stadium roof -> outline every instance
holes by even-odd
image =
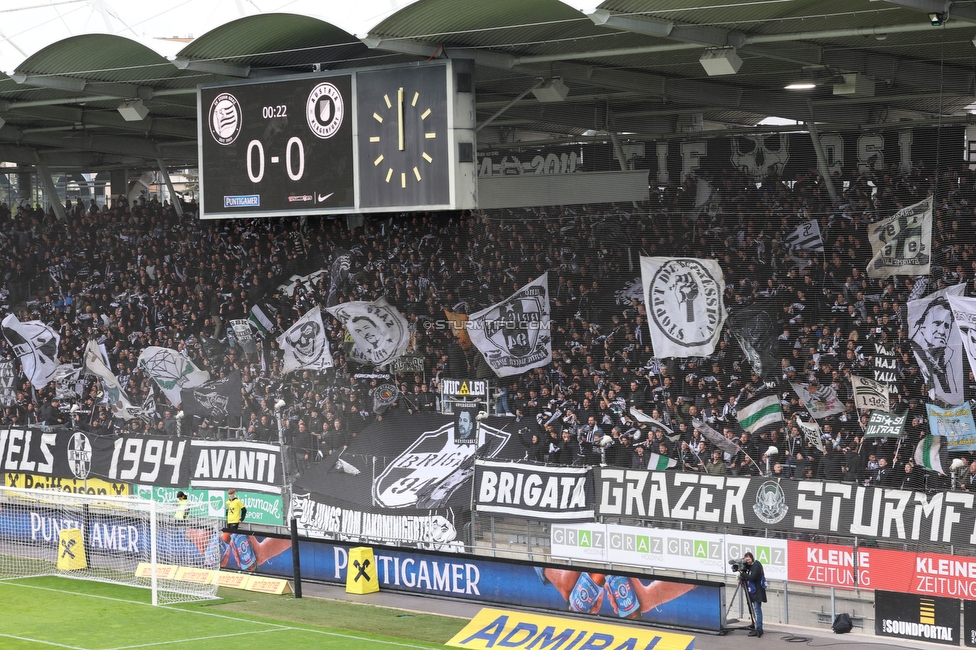
[[[25,7],[0,9],[0,119],[0,160],[59,169],[91,170],[197,164],[195,86],[202,83],[445,57],[474,59],[478,65],[476,84],[480,147],[503,147],[535,140],[562,141],[615,136],[649,141],[771,129],[803,129],[811,119],[824,131],[970,122],[969,106],[976,102],[976,4],[938,0],[626,0],[490,0],[364,0],[358,3],[325,3],[306,0],[193,0],[160,10],[133,5],[113,6],[111,0],[20,0]],[[530,92],[558,78],[569,90],[564,100],[542,103]],[[122,101],[138,99],[149,109],[146,119],[126,122],[117,110]],[[756,127],[769,117],[779,118],[780,127]],[[708,75],[703,58],[725,75]],[[806,83],[805,90],[785,88]]]

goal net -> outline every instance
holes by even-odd
[[[182,518],[177,518],[177,506],[131,497],[118,497],[0,487],[0,579],[42,576],[56,576],[100,581],[152,589],[153,604],[165,604],[215,598],[221,550],[219,520],[200,516],[190,507]]]

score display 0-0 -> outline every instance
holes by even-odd
[[[476,172],[473,160],[462,153],[474,149],[473,63],[445,60],[422,64],[303,75],[200,87],[198,91],[198,131],[202,218],[365,212],[423,208],[454,209],[476,206]],[[469,76],[457,84],[457,74]]]

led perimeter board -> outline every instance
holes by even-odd
[[[216,85],[201,85],[198,90],[198,131],[201,198],[201,218],[279,217],[292,215],[476,208],[477,204],[477,172],[475,158],[474,62],[447,59],[399,66],[336,71]]]

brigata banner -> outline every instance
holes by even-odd
[[[557,467],[518,463],[477,460],[475,464],[475,479],[474,498],[475,510],[484,513],[517,516],[553,521],[588,521],[594,519],[592,474],[589,468]]]
[[[959,646],[960,618],[959,614],[960,602],[956,599],[918,596],[881,591],[876,591],[875,596],[875,631],[877,635],[917,640]]]
[[[589,562],[611,562],[615,565],[682,570],[725,575],[729,574],[729,561],[741,559],[746,552],[751,552],[763,565],[767,578],[771,580],[786,580],[788,576],[788,549],[786,540],[676,530],[606,524],[554,524],[550,528],[551,554],[557,558]]]
[[[653,520],[692,521],[791,533],[818,533],[852,537],[935,542],[965,546],[976,544],[976,495],[966,492],[941,492],[929,494],[898,489],[860,486],[812,480],[777,480],[764,477],[714,476],[694,473],[594,468],[596,516]]]

